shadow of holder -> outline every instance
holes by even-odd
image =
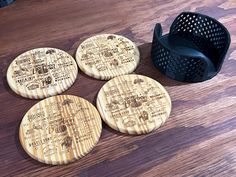
[[[16,0],[0,0],[0,8],[7,6],[15,1]]]
[[[175,19],[171,26],[169,34],[162,36],[162,29],[160,24],[156,24],[153,38],[151,56],[154,64],[157,69],[168,77],[175,80],[183,82],[187,82],[191,83],[200,82],[210,79],[217,75],[220,70],[229,47],[230,43],[230,35],[228,31],[221,23],[214,19],[210,17],[201,14],[188,12],[183,12]]]

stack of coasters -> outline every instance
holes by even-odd
[[[100,34],[102,35],[97,35],[87,39],[78,47],[76,54],[76,60],[80,69],[85,73],[90,76],[94,78],[104,80],[108,80],[112,78],[117,76],[131,73],[135,70],[138,65],[140,58],[139,51],[137,47],[133,42],[126,38],[122,36],[113,34]]]
[[[20,125],[19,134],[20,141],[25,151],[34,159],[44,163],[56,165],[61,164],[66,164],[82,157],[92,150],[98,141],[100,137],[102,129],[102,125],[100,116],[96,108],[86,100],[76,96],[66,95],[62,95],[60,96],[55,96],[42,100],[31,108],[25,115]]]
[[[75,81],[78,73],[77,65],[73,57],[67,53],[61,50],[53,48],[38,48],[26,52],[18,56],[10,65],[7,72],[7,80],[10,87],[14,92],[24,97],[37,99],[55,95],[59,94],[71,87]]]
[[[171,111],[171,101],[169,96],[167,92],[161,84],[154,80],[148,77],[140,75],[130,74],[116,77],[107,82],[101,89],[98,94],[97,101],[97,107],[100,113],[103,120],[112,128],[123,133],[134,134],[143,134],[148,133],[158,128],[164,124],[166,120],[169,116]]]

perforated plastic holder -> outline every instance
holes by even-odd
[[[10,4],[16,0],[0,0],[0,8],[3,7],[4,7]]]
[[[185,82],[199,82],[204,81],[210,79],[216,75],[220,70],[230,44],[230,35],[228,31],[221,23],[214,19],[210,17],[201,14],[189,12],[184,12],[179,15],[175,19],[171,26],[169,34],[162,36],[162,29],[160,24],[156,24],[154,31],[151,56],[154,64],[158,70],[170,78],[180,81]]]

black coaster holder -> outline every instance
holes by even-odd
[[[175,19],[171,26],[169,34],[162,36],[162,28],[160,24],[156,24],[154,31],[151,56],[154,64],[157,69],[164,74],[170,78],[180,81],[185,82],[199,82],[204,81],[210,79],[216,75],[220,70],[230,44],[230,35],[228,31],[221,23],[214,19],[205,15],[194,13],[188,12],[184,12],[179,15]]]
[[[16,0],[0,0],[0,8],[3,7],[4,7],[10,4]]]

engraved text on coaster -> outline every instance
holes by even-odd
[[[96,108],[90,103],[84,99],[76,96],[66,95],[56,96],[50,97],[41,101],[32,107],[25,115],[20,125],[19,132],[19,139],[25,151],[34,159],[47,164],[52,164],[56,165],[61,164],[66,164],[82,157],[92,150],[98,141],[100,137],[102,129],[102,125],[100,116]]]
[[[111,34],[100,34],[102,35],[97,35],[89,38],[82,43],[78,48],[76,54],[76,58],[78,65],[83,72],[90,76],[98,79],[107,80],[117,76],[127,74],[133,72],[136,68],[139,62],[140,56],[139,51],[135,44],[131,41],[123,36]]]
[[[101,89],[98,94],[97,101],[97,107],[100,113],[103,120],[112,128],[116,130],[124,133],[133,134],[144,134],[152,131],[158,128],[165,123],[166,119],[169,117],[171,109],[171,101],[169,96],[167,92],[161,84],[154,80],[148,77],[134,74],[130,74],[116,77],[107,82]]]
[[[24,97],[37,99],[55,95],[61,93],[71,87],[75,80],[77,76],[78,70],[76,63],[72,56],[65,52],[61,50],[53,48],[38,48],[26,52],[18,56],[10,65],[7,72],[7,80],[9,85],[13,91],[20,95]]]

